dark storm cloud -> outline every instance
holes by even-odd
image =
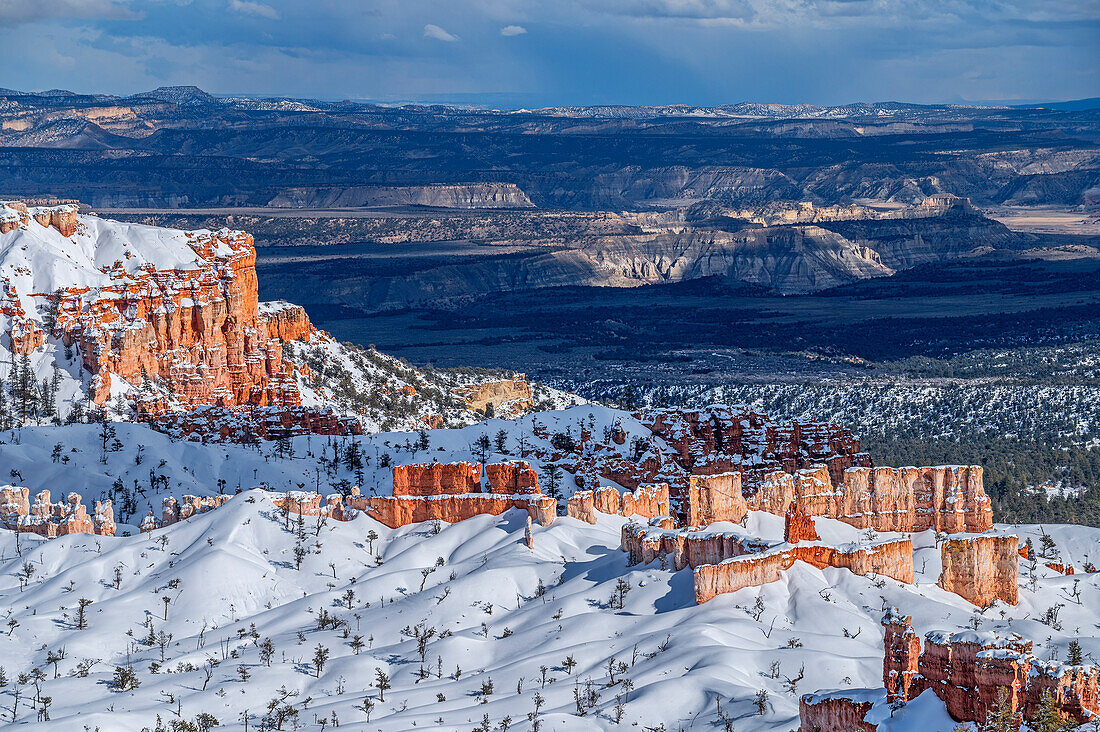
[[[130,92],[165,84],[197,83],[213,92],[388,99],[522,100],[526,104],[693,102],[711,104],[745,100],[831,103],[883,99],[946,101],[1084,97],[1100,94],[1100,2],[935,0],[447,0],[4,0],[0,2],[0,86]]]

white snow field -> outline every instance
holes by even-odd
[[[149,469],[171,476],[168,494],[217,493],[219,479],[244,491],[225,506],[149,534],[113,537],[77,535],[50,540],[0,530],[0,662],[7,683],[0,688],[0,719],[28,730],[156,730],[209,713],[227,730],[252,730],[280,728],[360,730],[487,729],[544,730],[725,730],[727,718],[737,732],[797,729],[799,696],[822,689],[881,689],[882,615],[891,605],[912,616],[915,630],[1010,630],[1035,641],[1037,656],[1065,658],[1068,641],[1078,638],[1089,661],[1100,657],[1100,575],[1062,576],[1039,565],[1032,585],[1029,564],[1023,562],[1019,606],[996,604],[984,612],[936,586],[940,555],[932,532],[915,534],[917,584],[797,564],[777,582],[694,604],[691,571],[663,570],[659,562],[629,568],[619,546],[622,517],[602,516],[596,526],[562,517],[551,528],[534,527],[534,549],[523,543],[526,514],[517,511],[450,524],[431,522],[392,530],[363,515],[347,523],[287,520],[272,504],[273,493],[251,489],[262,481],[280,491],[300,481],[312,489],[324,438],[295,439],[294,458],[273,457],[272,449],[173,442],[139,425],[116,425],[119,450],[102,454],[97,426],[41,427],[3,433],[0,462],[23,475],[9,480],[38,489],[81,492],[89,503],[118,476],[148,482]],[[623,413],[589,407],[431,433],[428,451],[391,453],[403,462],[470,456],[469,442],[505,427],[513,440],[536,418],[545,424],[622,419]],[[1039,542],[1043,531],[1052,537],[1062,557],[1079,568],[1100,555],[1100,530],[1082,526],[999,526],[995,530]],[[927,694],[893,714],[884,704],[874,711],[884,732],[950,732],[954,726],[938,700]],[[754,512],[738,530],[781,541],[783,519]],[[863,533],[838,521],[818,518],[817,528],[827,542],[858,541]],[[365,448],[387,450],[417,435],[385,434],[361,438]],[[117,667],[132,668],[139,685],[124,691],[112,683]],[[47,722],[30,704],[34,696],[49,697]],[[61,441],[70,462],[52,462],[52,445]],[[363,484],[388,472],[371,462]],[[88,599],[86,628],[79,628],[78,605]],[[610,599],[622,591],[620,579],[630,584],[621,607]],[[1057,604],[1057,623],[1039,622]],[[274,726],[263,719],[276,698]],[[378,689],[378,671],[388,675],[388,689]],[[158,506],[161,493],[139,499]]]

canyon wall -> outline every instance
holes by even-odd
[[[975,605],[987,607],[996,599],[1015,606],[1018,601],[1019,553],[1017,536],[976,535],[948,538],[941,543],[942,568],[938,583],[945,590],[956,593]]]
[[[911,584],[914,577],[912,543],[907,539],[882,542],[866,546],[856,546],[836,548],[818,545],[805,545],[774,549],[761,553],[730,558],[718,564],[704,564],[694,568],[695,601],[700,604],[720,594],[736,591],[745,587],[757,586],[775,581],[797,561],[803,561],[819,569],[830,567],[845,568],[859,575],[878,574]]]

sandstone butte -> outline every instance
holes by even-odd
[[[996,599],[1015,606],[1018,602],[1019,542],[1016,536],[982,535],[956,535],[941,542],[942,571],[937,584],[947,591],[956,593],[975,605],[987,607]]]
[[[96,502],[93,516],[89,517],[80,495],[76,493],[70,493],[63,502],[52,503],[50,490],[43,490],[36,495],[33,505],[29,501],[29,492],[27,488],[14,486],[0,486],[0,522],[13,531],[34,533],[49,538],[79,533],[113,536],[116,530],[112,502],[108,500]]]
[[[228,230],[187,232],[106,221],[78,213],[75,205],[31,209],[19,202],[0,203],[0,234],[9,240],[0,277],[0,310],[15,354],[28,354],[45,343],[44,312],[57,311],[52,334],[79,353],[84,369],[92,374],[92,397],[97,404],[110,398],[112,379],[121,378],[135,388],[151,378],[163,389],[134,401],[138,411],[151,415],[197,407],[299,407],[300,399],[292,365],[282,357],[284,340],[310,340],[315,332],[303,308],[285,303],[258,303],[254,239],[244,232]],[[299,415],[297,424],[345,433],[351,426],[340,420],[314,420]]]
[[[1032,653],[1032,643],[1015,634],[1004,636],[987,632],[968,631],[953,633],[934,631],[926,634],[923,652],[921,638],[914,632],[910,618],[891,611],[883,618],[884,634],[883,681],[886,701],[893,703],[910,701],[929,689],[944,702],[948,713],[955,721],[984,723],[1002,688],[1006,691],[1010,712],[1030,720],[1038,709],[1044,691],[1049,690],[1063,718],[1081,724],[1100,712],[1098,697],[1098,678],[1100,671],[1095,665],[1074,666],[1038,660]],[[873,689],[802,696],[800,707],[800,732],[845,732],[852,730],[875,732],[877,724],[865,720],[871,709],[870,699],[881,698]]]

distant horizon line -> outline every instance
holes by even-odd
[[[644,109],[683,107],[714,109],[750,104],[781,107],[807,106],[828,109],[854,106],[862,104],[873,105],[896,104],[919,107],[1034,108],[1097,101],[1100,108],[1100,96],[1058,100],[966,100],[931,102],[915,102],[896,99],[860,100],[839,103],[762,101],[749,99],[721,103],[675,102],[649,102],[583,101],[555,103],[544,101],[548,95],[531,92],[468,92],[418,96],[406,98],[395,97],[345,96],[338,97],[316,96],[298,96],[290,94],[230,92],[210,92],[195,84],[164,85],[131,93],[99,91],[81,92],[59,87],[44,89],[21,89],[9,87],[2,90],[31,95],[44,95],[52,92],[70,94],[76,96],[107,96],[119,98],[132,98],[163,90],[180,89],[193,89],[215,98],[227,99],[315,101],[330,103],[348,102],[393,107],[410,106],[447,106],[461,108],[508,111],[537,110],[541,109],[610,107]],[[504,104],[494,103],[494,99],[509,102]]]

